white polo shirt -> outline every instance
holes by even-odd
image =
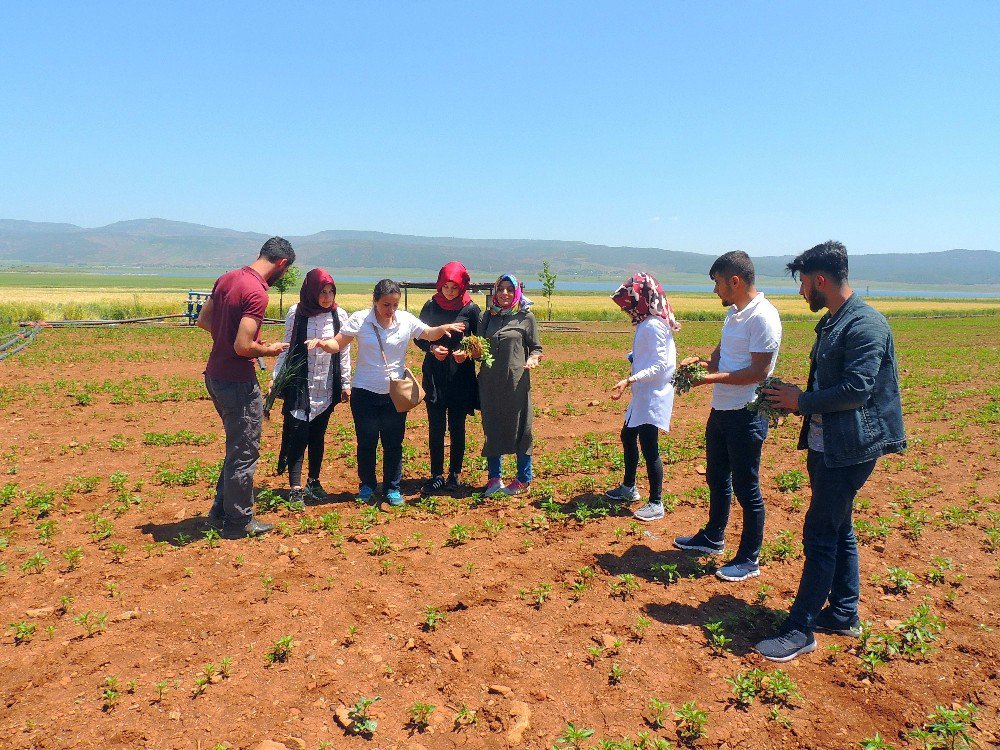
[[[745,369],[752,364],[751,353],[773,353],[767,373],[768,377],[773,373],[781,341],[782,327],[778,311],[765,297],[763,293],[759,292],[741,311],[734,305],[730,307],[723,326],[720,347],[719,371],[729,373]],[[737,410],[754,400],[757,383],[737,385],[719,383],[714,385],[711,407],[718,410]]]
[[[409,342],[430,328],[411,313],[401,310],[396,311],[392,322],[388,328],[382,328],[378,322],[374,310],[370,308],[352,314],[341,329],[341,334],[355,336],[356,361],[352,387],[364,389],[379,394],[389,394],[389,377],[401,377],[405,368],[405,357]],[[386,362],[383,359],[373,325],[377,327],[385,352]]]

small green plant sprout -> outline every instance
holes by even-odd
[[[630,631],[634,640],[641,643],[645,639],[646,632],[652,623],[651,619],[644,616],[640,615],[634,624],[630,627]]]
[[[597,661],[605,655],[605,648],[600,645],[592,645],[587,647],[587,662],[593,666],[596,666]]]
[[[654,580],[661,582],[667,585],[676,583],[679,578],[678,566],[675,564],[661,563],[657,563],[650,566],[650,572]]]
[[[116,706],[120,696],[119,689],[119,681],[117,677],[109,676],[104,682],[101,695],[102,699],[102,711],[109,712]]]
[[[127,553],[128,547],[122,543],[112,543],[107,545],[112,557],[112,562],[119,564],[123,562]]]
[[[740,672],[732,678],[726,678],[725,681],[731,685],[734,696],[734,701],[737,708],[745,709],[751,705],[757,696],[759,688],[758,674],[762,670],[754,669],[746,672]]]
[[[887,593],[895,593],[906,594],[916,584],[917,580],[916,576],[904,568],[900,567],[888,567],[886,575],[886,580],[883,587]]]
[[[169,682],[164,680],[165,681],[160,681],[154,684],[154,689],[156,693],[155,697],[153,698],[153,702],[158,703],[162,702],[164,694],[169,690]]]
[[[433,705],[421,702],[416,702],[409,709],[409,719],[408,726],[414,730],[420,732],[425,731],[429,725],[430,716],[437,708]]]
[[[640,586],[639,581],[634,574],[618,574],[617,580],[610,582],[611,596],[614,597],[620,596],[624,601],[637,592]]]
[[[777,669],[771,672],[758,671],[758,692],[762,700],[767,703],[789,707],[796,701],[800,701],[803,697],[796,684],[785,670]]]
[[[44,545],[48,545],[53,537],[58,531],[58,523],[53,519],[46,519],[36,524],[36,529],[38,533],[39,542]]]
[[[931,559],[931,564],[926,574],[927,582],[933,585],[939,585],[946,583],[946,573],[954,569],[954,562],[949,558],[945,558],[936,556]]]
[[[800,548],[795,541],[792,530],[781,530],[773,542],[765,542],[762,546],[760,556],[760,563],[767,564],[773,561],[785,561],[793,559],[799,556]]]
[[[793,492],[802,488],[806,481],[806,476],[800,469],[791,469],[778,473],[775,477],[775,484],[778,490],[782,492]]]
[[[217,546],[221,537],[220,533],[217,529],[209,528],[203,532],[203,536],[209,548],[213,548]]]
[[[59,602],[55,609],[55,613],[60,616],[67,614],[72,605],[74,598],[68,595],[61,595]]]
[[[625,671],[618,662],[612,662],[608,678],[609,685],[619,685],[623,680],[625,675]]]
[[[121,596],[120,592],[120,588],[118,584],[112,581],[106,581],[105,584],[105,588],[107,591],[110,598],[120,600]]]
[[[758,605],[763,606],[766,602],[769,594],[773,587],[767,584],[764,584],[757,590],[755,600]]]
[[[82,547],[74,547],[63,551],[62,556],[67,564],[66,568],[67,572],[72,571],[79,567],[80,562],[83,557],[83,551]]]
[[[676,729],[678,739],[685,744],[690,745],[707,736],[706,726],[708,721],[708,711],[698,708],[695,700],[682,705],[675,713]]]
[[[363,696],[348,710],[348,717],[350,721],[349,727],[347,731],[351,734],[360,736],[369,737],[374,734],[379,723],[369,715],[369,709],[376,702],[382,699],[380,696],[369,698]]]
[[[192,698],[196,698],[204,693],[211,682],[211,676],[204,672],[195,676],[194,681],[194,686],[192,689]],[[211,665],[214,671],[214,665]]]
[[[439,625],[447,621],[447,615],[438,607],[430,605],[424,609],[423,629],[428,632],[436,630]]]
[[[863,739],[859,743],[860,750],[896,750],[895,746],[890,744],[877,732],[873,737]]]
[[[48,558],[40,551],[36,551],[33,555],[26,560],[20,565],[20,569],[27,574],[33,573],[39,575],[49,563]]]
[[[670,703],[662,701],[655,697],[650,697],[647,703],[645,718],[646,722],[652,727],[656,729],[661,729],[665,727],[671,707]]]
[[[347,633],[341,644],[345,647],[348,647],[354,644],[360,631],[358,625],[349,625]]]
[[[17,621],[19,622],[10,623],[9,627],[13,632],[14,641],[15,645],[20,645],[29,642],[32,638],[36,630],[36,624],[24,621]]]
[[[495,539],[503,529],[505,525],[502,521],[488,518],[483,521],[482,526],[484,532],[490,540]]]
[[[792,722],[791,718],[780,710],[778,706],[772,706],[769,710],[768,715],[768,719],[787,729],[792,726]]]
[[[293,637],[290,635],[286,635],[277,639],[265,656],[265,658],[269,666],[278,663],[282,663],[286,661],[290,655],[293,647]]]
[[[453,547],[462,545],[468,542],[471,537],[472,530],[467,526],[456,524],[449,529],[447,538],[444,545]]]
[[[87,638],[104,631],[107,620],[107,613],[98,613],[88,610],[79,614],[72,619],[74,623],[84,628]]]
[[[227,656],[221,659],[218,672],[221,679],[227,679],[231,676],[232,658]]]
[[[465,727],[471,726],[476,724],[478,719],[476,710],[469,709],[465,703],[462,703],[456,714],[454,721],[454,729],[457,731]]]
[[[568,722],[563,732],[556,740],[553,750],[580,750],[584,747],[583,743],[588,740],[595,734],[595,730],[576,726],[572,722]]]
[[[381,556],[391,553],[395,548],[390,539],[384,535],[379,535],[372,538],[372,545],[368,553],[373,556]]]
[[[940,748],[950,750],[967,750],[978,744],[970,735],[973,721],[978,710],[975,704],[970,702],[963,707],[951,708],[937,706],[920,728],[912,731],[906,735],[924,743],[924,747],[933,750]]]
[[[687,365],[682,365],[677,367],[671,382],[677,395],[682,395],[688,392],[697,384],[703,381],[708,374],[708,370],[705,364],[701,360]]]
[[[722,621],[710,621],[705,623],[704,627],[708,637],[709,643],[714,654],[718,656],[724,655],[728,650],[729,646],[733,640],[726,635]]]
[[[552,592],[553,587],[551,583],[542,583],[537,586],[526,593],[530,594],[532,605],[539,610],[550,597]]]

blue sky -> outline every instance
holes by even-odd
[[[558,239],[714,253],[739,248],[758,254],[797,252],[827,238],[841,239],[852,252],[936,251],[957,248],[1000,249],[1000,3],[516,2],[261,2],[81,3],[9,0],[1,6],[0,217],[91,225],[152,216],[291,236],[327,229],[368,229],[407,234]]]

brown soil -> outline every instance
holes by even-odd
[[[350,443],[341,451],[336,427],[351,428],[348,408],[335,410],[322,479],[332,498],[296,514],[283,510],[261,516],[288,529],[260,539],[211,543],[201,538],[213,488],[203,478],[190,487],[160,484],[158,469],[218,460],[223,444],[144,446],[144,432],[222,432],[209,400],[113,404],[107,392],[80,406],[69,382],[201,376],[202,338],[180,360],[168,342],[152,344],[142,362],[113,357],[116,347],[135,351],[142,339],[102,342],[91,332],[47,331],[34,347],[52,346],[53,365],[40,354],[0,365],[5,385],[28,384],[33,390],[3,405],[0,470],[22,491],[63,490],[72,477],[100,477],[95,490],[62,493],[49,517],[57,527],[46,544],[21,495],[0,510],[0,531],[8,535],[0,586],[1,623],[34,623],[34,636],[18,645],[9,627],[0,642],[0,748],[248,748],[270,739],[295,747],[551,748],[569,723],[597,731],[582,747],[643,732],[678,742],[673,712],[690,700],[708,712],[707,735],[697,746],[727,748],[849,748],[879,732],[896,746],[938,706],[978,705],[974,736],[984,748],[999,741],[998,553],[987,551],[984,530],[998,509],[995,425],[966,424],[959,438],[947,439],[955,419],[907,419],[915,445],[905,456],[884,459],[862,492],[858,518],[889,517],[907,491],[931,519],[919,539],[906,539],[895,518],[887,540],[862,546],[863,614],[882,633],[909,615],[926,596],[947,625],[926,661],[893,660],[868,680],[848,638],[820,636],[820,651],[785,665],[803,697],[775,715],[758,701],[741,711],[726,679],[752,668],[774,669],[751,651],[795,595],[802,558],[767,564],[760,578],[741,584],[722,583],[693,558],[671,548],[671,537],[699,529],[708,510],[696,493],[704,484],[700,439],[710,395],[702,388],[677,400],[671,438],[682,453],[667,469],[666,489],[680,500],[666,520],[638,528],[626,514],[581,522],[546,520],[538,504],[547,490],[561,503],[591,499],[621,478],[605,463],[537,477],[532,496],[484,503],[440,501],[438,514],[415,508],[381,514],[374,527],[363,530]],[[552,345],[535,379],[537,462],[572,448],[589,432],[614,449],[624,404],[607,400],[612,372],[546,378],[553,364],[619,357],[628,337],[562,338]],[[762,479],[768,504],[767,540],[788,528],[799,541],[808,488],[782,494],[773,485],[777,473],[805,466],[794,446],[799,424],[793,419],[773,431],[766,447]],[[419,408],[409,419],[405,492],[412,502],[426,470],[426,418]],[[351,737],[338,725],[335,711],[364,697],[382,697],[370,710],[379,725],[372,738]],[[266,425],[258,485],[284,491],[284,479],[272,472],[280,422]],[[919,578],[909,594],[891,594],[871,581],[892,566],[904,567]],[[732,641],[726,654],[713,655],[703,624],[720,619]],[[118,494],[108,479],[117,470],[128,474],[126,490],[142,498],[117,517]],[[340,513],[342,531],[298,530],[301,518]],[[936,555],[955,562],[944,585],[929,584],[924,575]],[[87,611],[107,614],[106,628],[90,637],[72,619]],[[196,677],[226,657],[232,660],[228,678],[215,677],[195,696]],[[652,727],[646,705],[652,697],[672,704],[663,729]],[[618,574],[636,575],[640,587],[628,599],[609,595]],[[670,586],[652,579],[650,565],[673,562],[683,576]],[[265,656],[283,635],[294,639],[288,660],[269,666]],[[971,415],[988,400],[981,386],[951,406]],[[406,725],[417,702],[435,705],[426,730]],[[953,505],[978,514],[949,528],[940,512]],[[576,603],[569,588],[588,565],[596,574]],[[111,538],[93,540],[94,512],[114,522]],[[59,351],[92,346],[89,361],[59,362]],[[424,627],[426,607],[438,607],[447,617],[433,631]],[[20,567],[38,550],[49,560],[38,575]],[[455,524],[472,531],[466,544],[445,545]],[[106,678],[118,679],[118,701],[104,708]],[[62,553],[76,546],[84,551],[79,567],[71,571]],[[466,479],[478,489],[486,478],[475,459]],[[461,707],[477,712],[475,725],[456,727]],[[381,535],[394,546],[386,555],[370,554]],[[737,505],[727,541],[734,548],[740,526]],[[630,630],[642,616],[651,620],[640,641]],[[532,604],[542,584],[552,585],[546,602]],[[804,358],[806,327],[793,342]],[[74,597],[65,614],[58,610],[64,596]],[[620,683],[611,684],[612,665],[621,669]],[[604,655],[587,654],[604,639]]]

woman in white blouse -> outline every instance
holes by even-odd
[[[640,451],[646,463],[649,486],[649,499],[647,504],[635,511],[634,516],[641,521],[652,521],[663,517],[662,491],[663,473],[658,444],[658,430],[669,431],[674,392],[671,382],[676,365],[676,351],[672,333],[680,328],[661,285],[648,273],[636,273],[613,294],[612,298],[632,320],[636,327],[630,359],[632,366],[630,376],[618,382],[612,389],[612,398],[618,400],[627,388],[631,388],[631,399],[625,414],[625,422],[621,434],[625,463],[623,484],[605,494],[610,498],[618,501],[633,502],[641,499],[635,482]]]
[[[290,307],[286,318],[284,340],[291,346],[277,358],[272,377],[272,389],[277,378],[286,381],[282,391],[284,423],[278,461],[278,474],[288,470],[291,502],[303,502],[307,496],[318,501],[327,496],[319,481],[327,427],[335,405],[349,400],[351,389],[350,347],[334,354],[318,349],[308,349],[305,342],[310,339],[334,337],[348,320],[346,312],[336,304],[336,285],[331,275],[320,267],[308,272],[301,287],[299,302]],[[308,449],[308,477],[304,488],[301,481],[303,459]],[[280,378],[280,374],[288,366],[291,377]]]
[[[450,333],[459,333],[464,330],[464,323],[452,323],[430,327],[408,312],[398,310],[401,289],[396,282],[384,278],[374,288],[372,308],[352,314],[337,335],[331,338],[308,340],[307,345],[310,349],[318,347],[334,355],[356,339],[356,364],[350,402],[356,430],[359,485],[358,501],[371,502],[376,490],[376,449],[380,439],[383,447],[383,494],[390,505],[397,506],[404,503],[400,488],[402,476],[402,445],[405,433],[406,412],[398,413],[389,396],[389,379],[401,377],[405,368],[405,356],[409,342],[414,339],[435,341]]]

